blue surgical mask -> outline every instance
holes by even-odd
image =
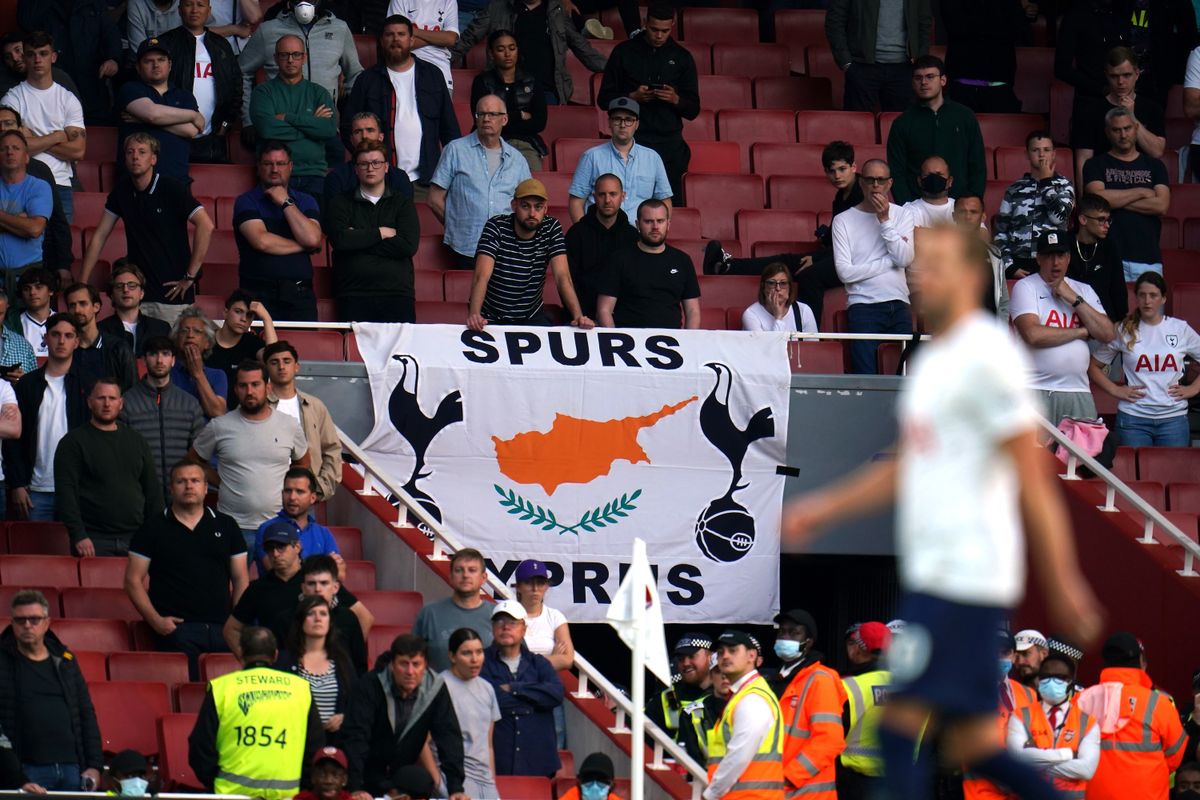
[[[145,796],[148,785],[148,781],[144,778],[138,776],[119,780],[120,790],[119,794],[123,796]]]
[[[1062,678],[1052,677],[1050,678],[1043,678],[1039,680],[1038,689],[1040,697],[1046,702],[1052,705],[1058,705],[1065,701],[1068,695],[1070,686],[1068,681]]]
[[[1011,658],[1001,658],[998,661],[999,679],[1000,683],[1007,679],[1012,669],[1013,661]]]
[[[610,784],[598,781],[590,781],[580,785],[580,794],[581,800],[607,800],[610,790]]]
[[[780,659],[786,662],[795,660],[799,657],[801,649],[801,644],[798,640],[782,639],[777,639],[774,644],[774,652]]]

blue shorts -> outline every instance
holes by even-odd
[[[950,718],[995,713],[997,708],[999,679],[997,668],[998,654],[997,633],[1007,622],[1007,609],[963,604],[924,594],[908,593],[902,599],[899,617],[907,623],[904,631],[894,638],[887,655],[888,667],[893,675],[893,695],[899,698],[909,698],[929,707],[942,716]]]

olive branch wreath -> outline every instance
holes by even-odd
[[[511,488],[507,490],[495,483],[494,488],[500,498],[499,504],[507,509],[507,513],[518,517],[520,521],[528,522],[532,526],[539,527],[544,531],[557,531],[561,535],[569,533],[579,534],[580,530],[593,534],[596,529],[616,525],[632,511],[638,509],[634,502],[642,495],[642,490],[638,489],[629,494],[624,494],[601,507],[597,507],[585,512],[574,525],[565,525],[559,522],[553,510],[536,504],[518,494]]]

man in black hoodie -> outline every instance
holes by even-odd
[[[625,194],[621,179],[613,173],[606,173],[596,179],[593,189],[593,205],[565,235],[569,268],[582,313],[591,318],[595,318],[597,295],[597,282],[601,276],[611,254],[636,243],[638,234],[621,208]]]

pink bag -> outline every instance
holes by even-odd
[[[1068,438],[1088,456],[1094,457],[1101,452],[1109,432],[1107,426],[1100,420],[1081,419],[1070,417],[1063,417],[1058,426],[1058,430]],[[1066,464],[1068,459],[1068,450],[1063,447],[1058,447],[1057,454],[1060,461]]]

